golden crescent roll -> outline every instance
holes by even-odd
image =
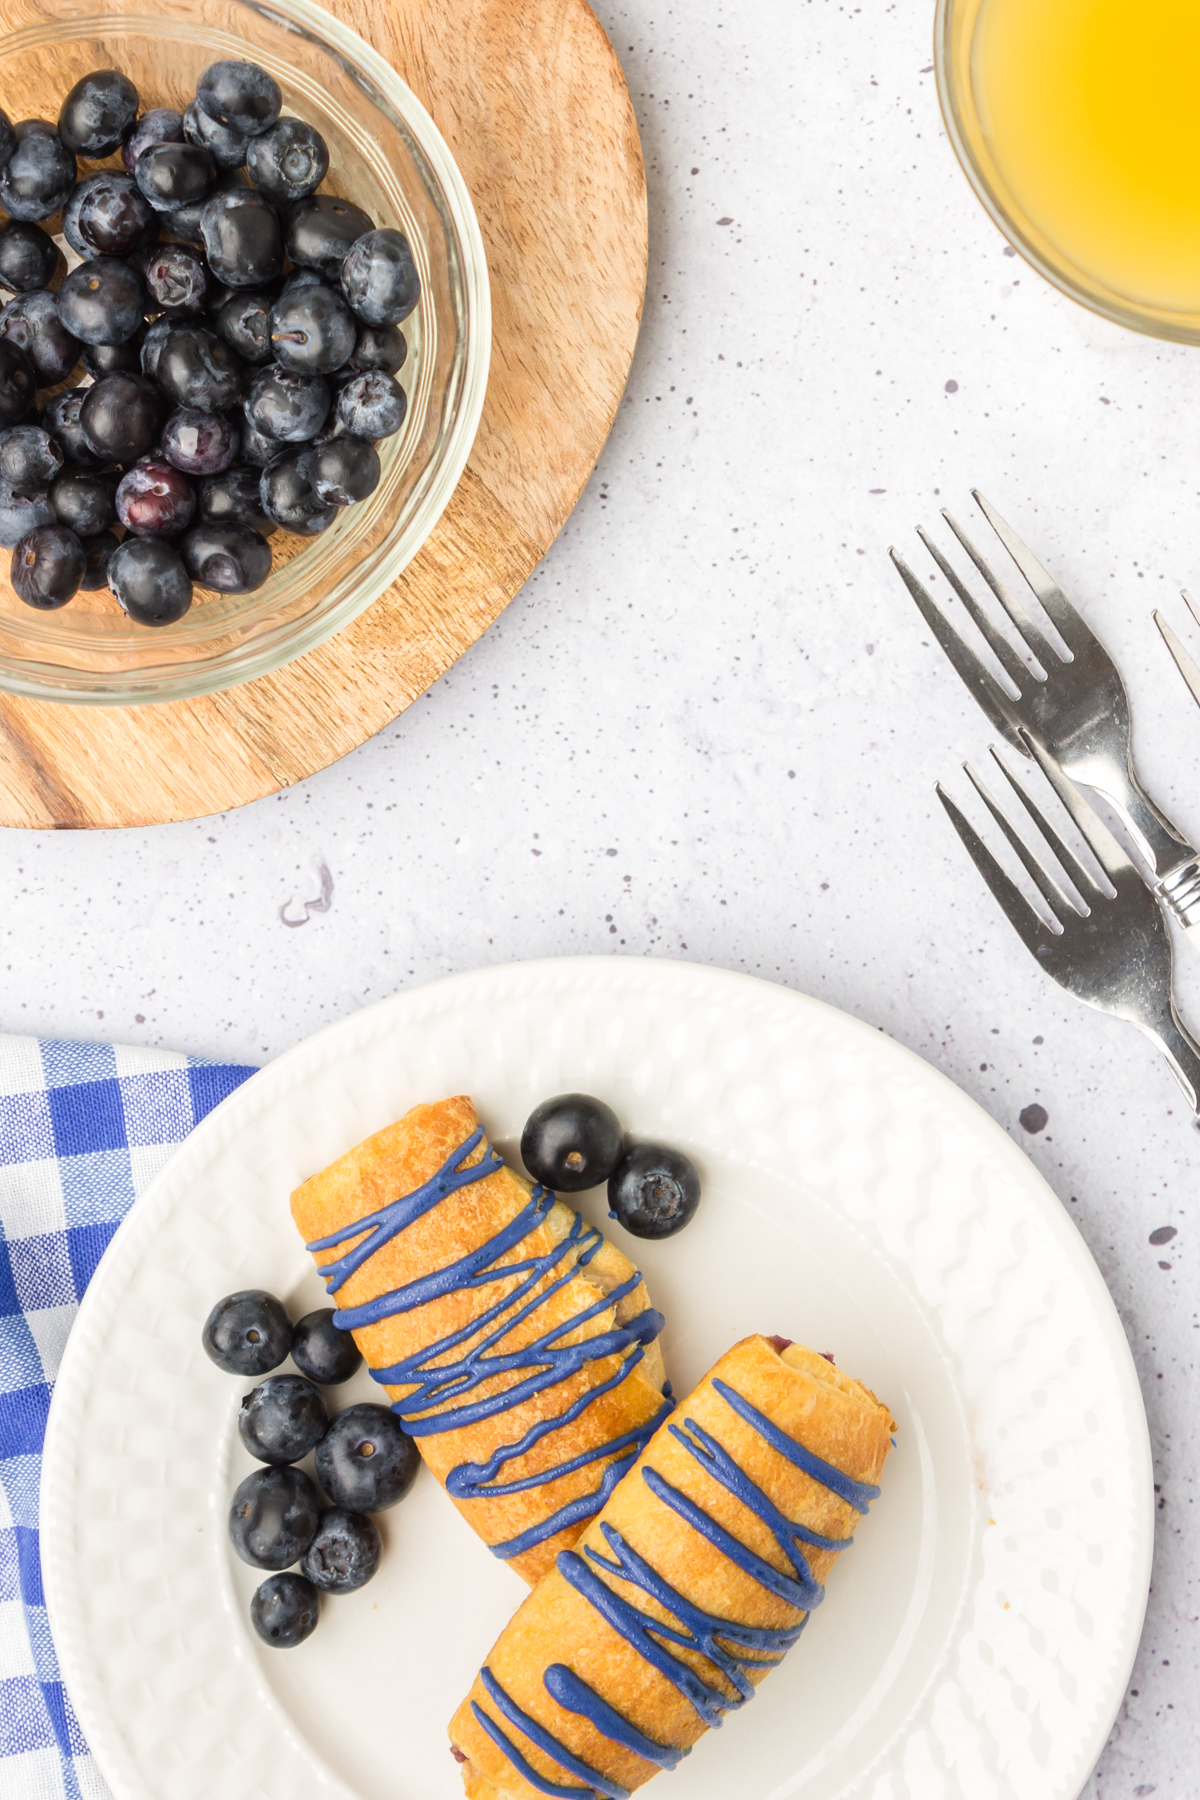
[[[706,1730],[752,1697],[756,1685],[778,1664],[823,1596],[822,1583],[878,1488],[894,1425],[886,1406],[826,1359],[784,1339],[753,1336],[728,1351],[657,1432],[572,1550],[564,1551],[504,1630],[449,1729],[469,1800],[622,1800],[661,1770],[674,1768]]]
[[[349,1330],[423,1457],[478,1535],[532,1585],[574,1541],[671,1409],[657,1337],[664,1321],[651,1307],[641,1276],[625,1256],[552,1194],[509,1169],[489,1144],[469,1098],[459,1097],[416,1107],[294,1190],[292,1215],[336,1302],[338,1325]]]

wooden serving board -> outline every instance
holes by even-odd
[[[533,570],[567,519],[605,441],[625,386],[640,321],[647,263],[646,189],[638,133],[624,77],[600,24],[581,0],[323,0],[394,65],[430,112],[451,148],[474,201],[488,256],[493,314],[491,372],[480,430],[465,473],[432,537],[395,585],[348,629],[273,675],[200,699],[128,708],[81,707],[0,696],[0,824],[36,828],[114,827],[198,818],[269,795],[323,768],[376,733],[431,685],[488,627]]]

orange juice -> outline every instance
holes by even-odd
[[[972,46],[972,84],[982,131],[998,169],[1019,207],[1057,250],[1092,280],[1140,305],[1196,314],[1200,308],[1200,0],[982,0]]]

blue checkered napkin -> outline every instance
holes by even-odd
[[[167,1157],[203,1117],[255,1070],[167,1053],[0,1035],[0,1797],[9,1800],[105,1800],[107,1789],[88,1751],[59,1674],[43,1598],[38,1541],[38,1500],[42,1446],[52,1386],[78,1302],[121,1218]]]

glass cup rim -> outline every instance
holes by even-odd
[[[336,604],[201,660],[153,664],[108,674],[0,655],[0,691],[22,698],[74,705],[124,706],[159,703],[222,691],[269,674],[311,652],[357,619],[391,586],[431,536],[463,473],[476,437],[486,395],[491,353],[491,305],[486,250],[470,194],[446,141],[424,105],[392,65],[361,36],[313,0],[232,0],[232,6],[303,34],[334,58],[396,130],[412,140],[436,183],[439,202],[454,233],[461,270],[463,327],[459,384],[424,494],[410,516],[377,556],[369,579],[345,593]],[[161,25],[132,2],[126,10],[73,16],[51,23],[51,30],[73,36],[112,27],[114,16],[153,32]],[[45,21],[0,35],[0,61],[46,29]]]
[[[934,30],[934,70],[942,118],[951,146],[976,196],[1003,236],[1039,275],[1077,304],[1117,325],[1157,339],[1188,344],[1200,344],[1200,313],[1185,315],[1129,301],[1076,268],[1029,219],[1025,219],[1012,196],[1007,197],[998,169],[986,167],[976,152],[974,138],[982,144],[983,134],[969,79],[969,46],[965,58],[957,57],[954,36],[956,17],[973,4],[972,31],[987,0],[937,0]],[[964,84],[959,62],[965,60],[968,76]]]

